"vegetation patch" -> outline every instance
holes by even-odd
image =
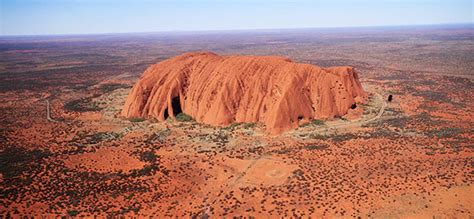
[[[159,131],[152,134],[145,140],[145,144],[151,144],[156,142],[163,143],[165,142],[166,138],[170,135],[171,131],[170,129],[165,129],[160,131]]]
[[[179,114],[175,116],[176,121],[183,122],[190,122],[195,120],[190,116],[184,113],[179,113]]]
[[[461,108],[465,107],[465,104],[458,102],[453,101],[451,97],[446,93],[438,91],[428,90],[417,90],[416,93],[417,95],[422,97],[426,99],[427,100],[435,102],[442,102],[450,104],[456,107],[460,107]]]
[[[208,142],[212,142],[219,146],[225,146],[230,140],[230,138],[226,131],[220,130],[217,131],[217,132],[210,134],[200,135],[199,138],[200,141]]]
[[[312,120],[307,123],[301,125],[301,127],[314,126],[320,126],[325,124],[324,121],[316,119]]]
[[[244,123],[234,123],[230,124],[230,125],[223,128],[222,129],[231,131],[235,130],[238,126],[242,125]]]
[[[250,123],[243,123],[239,122],[237,123],[233,123],[228,126],[221,128],[224,130],[234,131],[235,130],[240,127],[244,129],[251,129],[257,126],[257,123],[252,122]]]
[[[256,123],[244,123],[242,127],[245,129],[251,129],[255,127],[256,125]]]
[[[87,136],[88,140],[88,143],[94,144],[97,143],[104,141],[109,141],[121,138],[122,136],[121,134],[113,132],[98,132]]]
[[[305,174],[303,170],[299,169],[295,170],[292,173],[294,178],[298,179],[299,180],[305,180]]]
[[[434,120],[432,116],[430,116],[430,114],[426,112],[423,112],[416,115],[408,116],[404,116],[396,118],[392,118],[378,121],[364,124],[363,123],[362,127],[385,127],[390,126],[402,129],[406,129],[417,126],[417,125],[421,124],[429,126],[438,126],[442,124],[443,122],[438,120]]]
[[[0,153],[0,171],[5,179],[13,178],[17,176],[20,176],[23,172],[30,171],[35,168],[39,166],[39,161],[50,156],[50,152],[45,150],[39,150],[37,149],[29,151],[21,148],[15,147],[8,147],[1,152]]]
[[[461,132],[461,129],[457,128],[448,127],[444,127],[442,128],[441,128],[430,130],[429,131],[425,133],[428,137],[446,138],[450,138],[458,136]]]
[[[364,139],[369,139],[383,137],[383,138],[394,139],[399,138],[402,136],[397,132],[391,131],[385,128],[380,127],[376,127],[373,131],[365,133],[364,135],[358,136],[356,137],[360,137]]]
[[[326,144],[307,144],[305,147],[305,149],[310,150],[323,150],[328,148],[330,146]]]
[[[98,132],[94,133],[78,132],[76,136],[69,142],[75,145],[83,147],[85,145],[92,144],[96,144],[105,141],[110,141],[122,138],[124,134],[113,132]]]
[[[124,88],[128,88],[131,86],[124,84],[118,84],[115,83],[111,84],[104,84],[100,86],[100,90],[105,93],[111,92],[115,90]]]
[[[133,117],[135,118],[130,118],[129,121],[135,123],[142,122],[146,120],[143,118],[137,117]]]
[[[330,138],[327,136],[315,133],[310,133],[308,137],[311,139],[326,140],[327,140]]]
[[[97,103],[92,101],[92,98],[82,98],[80,99],[79,99],[68,102],[64,105],[64,109],[65,109],[68,111],[81,112],[96,111],[100,111],[102,108],[99,107]]]
[[[69,216],[73,217],[78,215],[79,213],[79,211],[75,210],[68,210],[67,213]]]
[[[278,150],[274,150],[271,152],[275,153],[280,154],[289,154],[295,149],[291,148],[283,148]]]
[[[153,163],[157,161],[158,157],[153,151],[147,151],[140,153],[140,160],[146,162]]]
[[[137,170],[133,170],[129,175],[129,176],[134,177],[150,176],[155,174],[161,168],[157,165],[146,165],[141,169]]]
[[[328,138],[332,140],[332,141],[339,142],[347,141],[349,140],[358,138],[358,136],[354,134],[350,133],[345,133],[347,134],[333,135]]]

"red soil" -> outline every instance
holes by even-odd
[[[122,116],[129,118],[139,117],[152,118],[163,121],[169,116],[173,117],[181,111],[193,117],[196,121],[213,125],[227,125],[234,122],[263,122],[270,133],[276,134],[297,127],[299,120],[305,120],[336,117],[345,115],[354,103],[363,101],[365,94],[358,79],[358,75],[352,67],[343,67],[321,68],[315,65],[296,63],[286,58],[269,56],[220,56],[213,53],[204,52],[202,53],[189,53],[169,59],[149,67],[132,90],[121,113]]]
[[[125,150],[121,150],[117,148],[99,148],[96,152],[92,152],[69,156],[64,162],[65,166],[69,168],[81,170],[90,170],[101,173],[114,172],[122,171],[123,172],[128,173],[133,170],[143,168],[145,163],[129,155]]]

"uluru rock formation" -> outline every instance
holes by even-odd
[[[315,65],[296,63],[286,58],[270,56],[221,56],[208,52],[197,52],[184,54],[161,62],[149,67],[134,86],[127,99],[121,115],[127,118],[141,117],[146,118],[154,118],[162,122],[169,117],[173,117],[182,112],[189,115],[199,122],[214,125],[227,125],[234,122],[260,122],[264,124],[269,132],[275,134],[298,126],[298,121],[303,119],[308,120],[330,118],[346,114],[353,104],[364,100],[365,94],[359,81],[358,76],[352,67],[341,67],[321,68]]]

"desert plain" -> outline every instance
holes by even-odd
[[[0,37],[0,217],[43,216],[49,217],[66,216],[120,216],[181,217],[307,218],[472,218],[474,214],[474,131],[474,30],[468,25],[440,25],[400,27],[305,29],[214,32],[188,32],[47,36]],[[141,118],[125,118],[120,115],[132,87],[150,65],[181,54],[196,51],[210,51],[223,55],[283,56],[298,62],[322,66],[352,66],[357,72],[362,86],[367,95],[365,102],[345,115],[329,119],[301,121],[298,127],[276,134],[268,133],[263,123],[234,123],[224,126],[203,125],[184,113],[163,121]]]

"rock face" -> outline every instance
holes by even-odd
[[[133,88],[127,99],[121,115],[127,118],[141,117],[146,118],[154,118],[162,122],[169,117],[173,117],[182,112],[191,116],[198,122],[219,126],[237,122],[259,122],[265,124],[267,129],[270,133],[277,134],[289,129],[297,127],[299,120],[322,119],[345,115],[353,104],[364,100],[365,94],[358,79],[358,75],[352,67],[340,67],[322,68],[308,64],[296,63],[286,58],[269,56],[221,56],[208,52],[188,53],[154,64],[147,69]]]

